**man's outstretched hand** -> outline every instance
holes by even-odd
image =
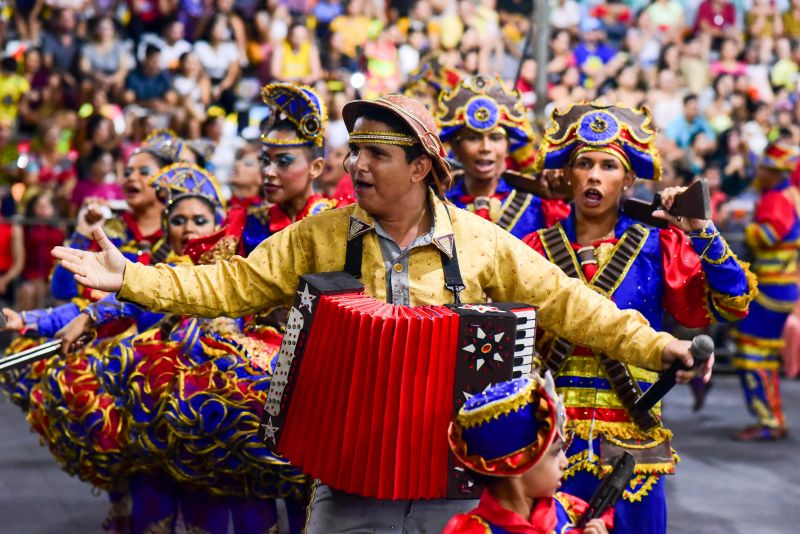
[[[92,236],[101,248],[100,252],[89,252],[67,247],[58,246],[53,249],[51,254],[60,261],[64,268],[73,273],[77,282],[88,287],[109,292],[116,292],[122,287],[124,270],[128,261],[116,247],[110,241],[102,229],[98,228],[92,232]]]

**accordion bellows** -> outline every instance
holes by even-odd
[[[267,399],[261,432],[267,445],[283,455],[301,471],[340,491],[382,499],[476,498],[479,490],[448,450],[447,428],[454,414],[469,397],[494,383],[529,373],[532,367],[536,308],[512,304],[425,306],[410,307],[391,305],[363,294],[363,286],[347,273],[326,273],[302,276]]]

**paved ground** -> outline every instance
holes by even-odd
[[[670,533],[693,534],[751,533],[758,534],[784,534],[800,532],[800,381],[782,381],[785,410],[791,434],[788,439],[779,442],[755,444],[734,442],[728,438],[736,430],[751,423],[742,400],[737,379],[733,376],[721,376],[716,379],[705,409],[698,415],[691,413],[691,398],[686,387],[672,392],[665,410],[667,424],[675,433],[674,445],[682,459],[676,475],[670,478],[667,487],[668,497]]]
[[[786,534],[800,531],[800,385],[800,381],[783,382],[787,415],[794,433],[788,440],[769,444],[743,444],[732,442],[728,437],[734,430],[749,423],[734,376],[719,376],[705,411],[699,415],[691,414],[691,398],[684,387],[671,393],[665,412],[670,426],[676,433],[675,446],[683,458],[676,476],[669,479],[670,533],[681,534],[753,533],[758,534]],[[0,405],[0,534],[79,534],[100,532],[105,510],[105,496],[93,496],[88,486],[60,471],[46,449],[39,446],[36,437],[30,433],[21,412],[3,399]]]

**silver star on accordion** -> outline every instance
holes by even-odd
[[[298,294],[301,300],[299,306],[300,308],[305,307],[310,311],[312,306],[313,301],[316,297],[309,292],[308,288],[308,284],[306,284],[302,292],[298,290]]]
[[[271,417],[268,417],[266,424],[261,424],[264,431],[264,437],[265,443],[267,439],[271,440],[276,445],[276,433],[279,427],[272,425]]]

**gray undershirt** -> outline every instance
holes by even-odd
[[[418,237],[407,247],[403,250],[381,227],[375,220],[374,228],[378,237],[386,274],[386,288],[387,302],[397,305],[410,306],[409,261],[411,253],[413,249],[429,245],[433,242],[434,226],[432,225],[428,233]]]

